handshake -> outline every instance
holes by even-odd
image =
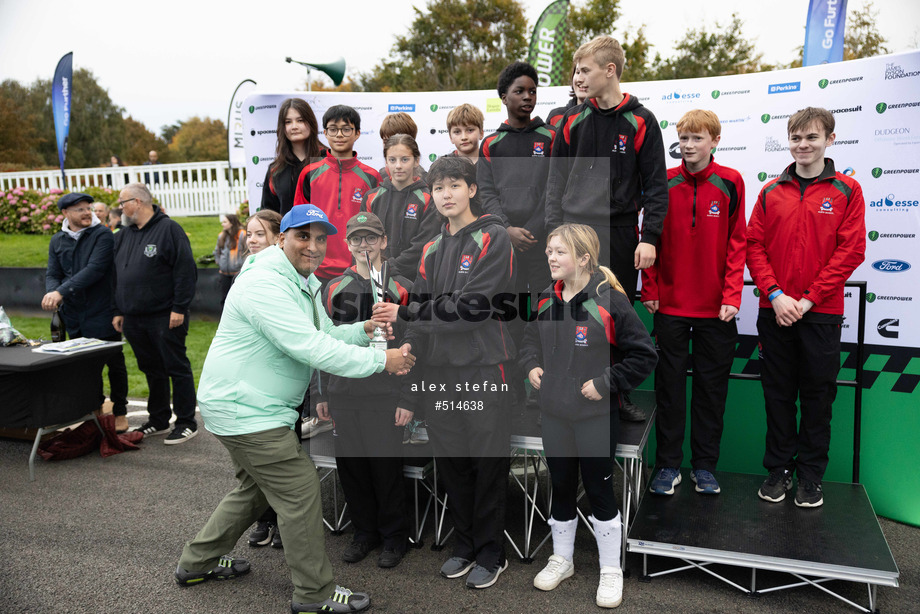
[[[385,369],[388,373],[400,376],[408,374],[415,363],[415,356],[411,354],[411,345],[407,343],[399,348],[386,349],[386,358]],[[388,339],[394,339],[392,324],[392,320],[387,320],[375,317],[374,319],[365,321],[364,328],[365,332],[369,337],[373,338],[375,329],[381,329],[384,335]]]

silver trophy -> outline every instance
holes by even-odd
[[[370,275],[371,287],[375,304],[383,301],[385,296],[385,289],[388,281],[387,276],[387,262],[383,261],[380,271],[376,271],[371,262],[369,254],[365,251],[365,257]],[[369,346],[386,351],[388,347],[388,343],[384,329],[379,327],[375,327],[372,338]]]

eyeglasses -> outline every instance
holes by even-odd
[[[117,201],[117,204],[121,207],[123,207],[127,202],[131,202],[132,201],[137,200],[136,196],[135,198],[131,198],[119,201]]]
[[[342,128],[332,127],[328,127],[324,130],[324,134],[328,136],[336,136],[340,134],[344,136],[351,136],[354,132],[354,127],[348,126]]]
[[[348,238],[348,243],[352,246],[356,247],[360,246],[362,242],[366,242],[370,246],[374,245],[379,241],[380,236],[375,234],[369,234],[365,235],[353,235]]]

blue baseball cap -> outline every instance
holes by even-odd
[[[280,226],[281,233],[291,228],[295,228],[316,223],[322,225],[329,235],[337,234],[338,230],[333,224],[329,222],[325,213],[319,208],[311,204],[304,204],[295,206],[282,218]]]

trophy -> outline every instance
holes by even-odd
[[[376,271],[373,266],[369,254],[365,251],[365,257],[370,275],[371,287],[375,304],[385,300],[385,289],[388,281],[387,276],[388,270],[387,261],[383,260],[380,271]],[[386,335],[384,329],[376,326],[369,346],[386,351],[388,346]]]

